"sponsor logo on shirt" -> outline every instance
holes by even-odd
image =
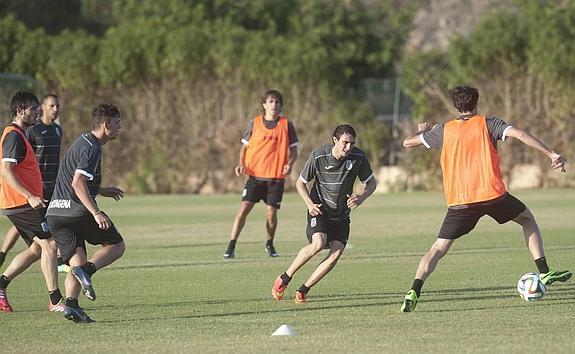
[[[330,165],[323,167],[327,170],[331,169],[335,166],[331,165]]]
[[[56,209],[54,208],[61,209],[70,209],[71,205],[71,200],[61,199],[54,199],[56,200],[52,200],[49,205],[48,208],[51,208]]]
[[[42,130],[44,131],[41,131],[42,136],[43,135],[47,134],[48,131],[46,130]]]

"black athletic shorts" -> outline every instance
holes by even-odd
[[[48,239],[52,237],[48,229],[45,217],[46,212],[46,208],[36,209],[31,208],[25,209],[20,213],[6,215],[16,228],[21,237],[29,247],[31,245],[35,236],[41,239]]]
[[[250,176],[247,180],[242,193],[242,201],[248,201],[256,203],[264,199],[265,204],[277,208],[275,209],[280,209],[280,205],[282,200],[284,188],[284,180],[259,180],[254,177]]]
[[[510,194],[506,192],[503,196],[491,201],[470,204],[462,208],[449,208],[438,235],[438,238],[449,239],[456,239],[472,231],[480,218],[485,215],[488,215],[494,219],[501,225],[513,219],[526,210],[526,206],[519,200]]]
[[[346,245],[349,237],[350,229],[350,220],[349,218],[343,221],[337,223],[331,222],[323,215],[311,216],[307,211],[307,223],[306,232],[307,238],[310,243],[312,242],[312,236],[316,233],[327,233],[327,243],[325,248],[329,248],[329,242],[334,241],[339,241]]]
[[[100,228],[92,215],[88,215],[79,217],[74,217],[54,216],[50,215],[47,217],[50,230],[56,241],[62,257],[67,264],[74,254],[77,247],[81,247],[86,250],[85,242],[94,245],[108,245],[121,243],[124,240],[113,224],[109,229],[105,230]]]

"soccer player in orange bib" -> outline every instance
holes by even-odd
[[[283,96],[276,90],[268,90],[262,98],[262,107],[265,114],[257,116],[250,121],[242,139],[242,146],[240,151],[238,164],[235,168],[235,174],[239,176],[245,173],[248,177],[242,195],[242,199],[239,210],[235,218],[229,243],[223,258],[230,259],[235,257],[235,246],[248,215],[256,203],[263,199],[267,207],[266,214],[266,225],[267,239],[265,248],[269,257],[278,257],[273,242],[278,222],[277,215],[283,195],[285,178],[291,171],[297,156],[297,147],[298,141],[294,126],[286,117],[280,115],[283,104]]]
[[[414,312],[424,282],[434,270],[438,262],[448,251],[456,239],[472,231],[481,217],[487,214],[501,224],[513,221],[522,226],[526,243],[540,274],[542,282],[547,285],[560,281],[567,281],[573,274],[568,271],[554,271],[549,269],[544,252],[541,234],[534,217],[528,208],[519,200],[507,192],[500,171],[500,162],[497,149],[497,141],[513,138],[544,153],[550,160],[552,168],[564,171],[565,159],[531,134],[511,126],[501,119],[477,115],[478,89],[471,87],[456,87],[451,92],[453,104],[459,113],[458,117],[443,124],[439,124],[433,127],[427,122],[418,124],[419,131],[415,135],[407,137],[403,142],[404,147],[409,148],[421,145],[441,151],[441,162],[444,190],[448,210],[436,240],[429,251],[420,260],[411,289],[405,296],[401,312]]]
[[[50,298],[47,309],[51,312],[62,312],[64,308],[61,292],[58,287],[58,281],[56,261],[56,243],[50,233],[45,219],[46,207],[46,202],[43,197],[43,186],[41,172],[33,149],[25,135],[25,129],[34,124],[39,112],[39,102],[35,95],[29,92],[22,91],[15,94],[10,103],[10,110],[12,117],[12,124],[4,128],[0,142],[2,146],[2,156],[0,164],[0,214],[6,215],[29,246],[14,257],[10,264],[0,276],[0,312],[11,313],[13,309],[8,301],[6,290],[9,284],[13,280],[37,260],[41,260],[41,269],[44,275]]]

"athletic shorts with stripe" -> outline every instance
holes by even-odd
[[[242,193],[242,201],[248,201],[257,203],[261,200],[264,200],[265,204],[277,208],[275,209],[280,209],[282,199],[284,190],[284,180],[260,180],[254,177],[250,176],[247,180]]]
[[[449,239],[456,239],[472,231],[475,227],[479,219],[485,215],[488,215],[494,219],[500,224],[504,224],[513,219],[526,210],[526,206],[519,200],[507,192],[502,196],[490,201],[471,204],[461,208],[449,208],[438,235],[438,238]]]
[[[85,241],[92,245],[109,245],[121,243],[123,239],[119,232],[113,224],[109,229],[105,230],[100,228],[92,215],[88,215],[79,217],[70,217],[49,215],[47,218],[50,230],[56,241],[62,257],[67,264],[70,259],[75,253],[77,246],[86,250]]]
[[[331,222],[326,219],[324,215],[311,216],[307,211],[307,225],[306,232],[307,238],[310,243],[312,242],[312,236],[316,233],[327,233],[327,241],[326,248],[330,248],[328,246],[331,241],[339,241],[346,245],[350,234],[350,220],[349,218],[343,221],[336,223]]]

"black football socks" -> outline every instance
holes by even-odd
[[[543,274],[549,272],[549,268],[547,264],[545,256],[540,258],[535,260],[535,263],[538,269],[539,273]]]
[[[420,279],[414,279],[411,289],[415,291],[416,294],[419,298],[421,291],[424,281]]]

